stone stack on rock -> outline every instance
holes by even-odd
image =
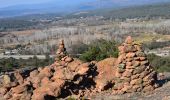
[[[64,40],[60,40],[59,43],[58,49],[56,53],[56,61],[58,61],[65,57],[66,55],[67,57],[67,52],[65,47]]]
[[[95,86],[94,85],[93,79],[95,76],[95,66],[90,63],[84,63],[81,61],[70,57],[66,54],[66,50],[64,46],[64,42],[63,39],[60,43],[59,48],[57,52],[57,55],[55,63],[49,66],[43,67],[38,68],[30,72],[28,76],[27,77],[23,77],[24,73],[21,74],[20,72],[15,72],[11,75],[6,75],[2,76],[4,77],[2,86],[0,86],[0,96],[4,98],[1,100],[52,100],[55,98],[62,97],[66,97],[70,95],[74,95],[83,96],[88,93],[89,93],[90,89]]]
[[[128,36],[125,41],[122,45],[118,47],[119,51],[119,56],[116,63],[116,69],[114,90],[113,90],[115,94],[129,93],[134,92],[142,92],[140,91],[146,92],[154,90],[155,86],[155,81],[156,83],[157,77],[155,70],[154,72],[148,61],[145,54],[144,53],[139,44],[135,44],[130,36]]]
[[[56,51],[56,56],[55,60],[56,60],[54,64],[52,65],[55,66],[59,66],[59,65],[63,66],[67,66],[68,63],[73,61],[74,59],[68,56],[67,52],[65,47],[64,40],[60,40],[57,52]]]

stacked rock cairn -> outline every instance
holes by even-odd
[[[155,83],[157,79],[156,73],[151,66],[148,61],[145,54],[141,48],[142,47],[138,44],[135,44],[132,39],[132,37],[128,36],[125,41],[122,45],[118,47],[119,51],[119,55],[118,59],[116,63],[116,68],[115,83],[114,88],[113,90],[114,94],[119,94],[135,92],[147,92],[152,90],[156,87],[156,83]]]
[[[63,38],[61,41],[60,39],[58,46],[59,44],[58,49],[56,53],[56,58],[55,59],[56,63],[55,61],[56,66],[60,65],[65,66],[67,66],[67,63],[72,61],[74,59],[70,57],[69,57],[66,50]]]

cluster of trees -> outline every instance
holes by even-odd
[[[53,63],[54,61],[54,59],[49,57],[49,55],[46,55],[46,59],[38,59],[35,55],[33,58],[27,59],[16,59],[12,58],[4,59],[0,59],[0,72],[5,71],[11,71],[19,68],[34,67],[32,68],[37,67],[41,67],[49,65]]]
[[[115,41],[109,41],[101,39],[101,40],[94,41],[94,42],[88,45],[88,50],[83,53],[79,58],[84,61],[99,61],[109,57],[118,57],[118,53],[117,44]]]
[[[35,22],[23,20],[11,19],[0,19],[0,32],[2,32],[12,30],[12,31],[15,30],[19,31],[22,30],[33,28],[39,23]]]

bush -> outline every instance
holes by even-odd
[[[12,58],[4,59],[0,59],[0,72],[3,71],[9,71],[13,70],[17,68],[34,67],[38,67],[47,66],[53,63],[54,62],[54,58],[50,58],[50,57],[47,53],[46,55],[46,59],[38,59],[35,55],[33,58],[25,59],[16,59]]]
[[[82,60],[87,62],[95,60],[98,61],[102,60],[109,57],[118,57],[118,53],[117,44],[115,41],[108,41],[101,39],[102,40],[98,40],[94,42],[89,45],[88,46],[88,50],[81,55],[80,58]]]
[[[149,62],[150,60],[151,67],[152,65],[154,69],[159,72],[170,72],[170,57],[163,57],[157,56],[154,54],[149,54],[148,57]]]

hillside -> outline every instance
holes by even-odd
[[[82,17],[98,15],[103,16],[107,18],[129,18],[144,17],[161,17],[159,16],[163,17],[168,18],[170,17],[170,3],[164,3],[162,4],[157,4],[151,5],[139,6],[131,7],[119,9],[103,9],[92,11],[89,12],[85,14],[80,14],[78,15],[72,14],[67,17]]]
[[[117,0],[75,0],[70,2],[69,0],[52,0],[50,1],[45,3],[31,4],[27,3],[21,4],[20,3],[15,5],[7,6],[4,5],[6,4],[2,2],[0,8],[0,18],[10,17],[19,16],[34,14],[41,14],[58,13],[65,13],[67,14],[75,12],[88,11],[93,10],[104,9],[113,8],[113,9],[129,7],[136,6],[145,5],[161,3],[169,2],[169,0],[152,0],[154,1],[146,0],[119,0],[121,1]]]

